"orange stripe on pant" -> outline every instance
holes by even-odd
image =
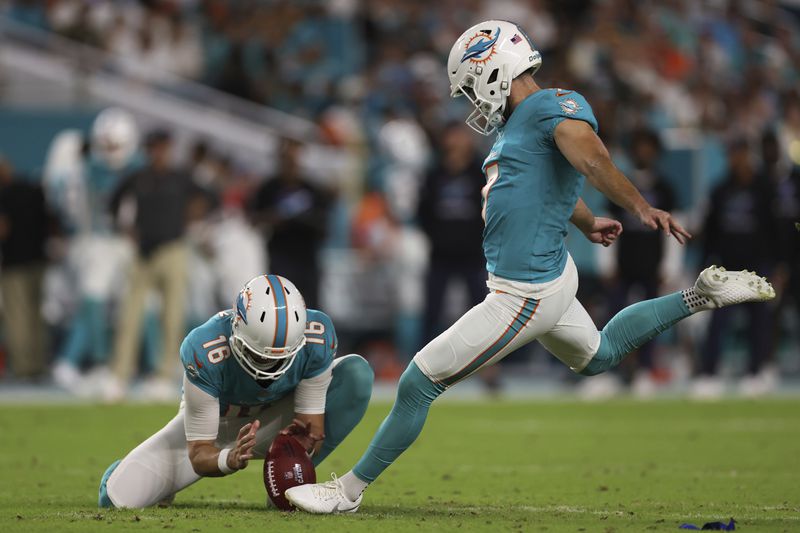
[[[444,385],[450,386],[472,374],[493,358],[514,340],[517,336],[527,325],[535,314],[540,302],[536,300],[525,299],[521,308],[514,318],[498,339],[485,349],[461,369],[448,378],[441,380]],[[520,323],[519,327],[509,338],[509,333],[515,323]],[[524,322],[521,322],[520,317],[524,318]]]

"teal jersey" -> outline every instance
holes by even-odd
[[[563,272],[568,256],[565,243],[568,223],[583,186],[584,177],[572,167],[556,146],[553,135],[556,126],[565,119],[584,120],[597,132],[597,123],[590,106],[579,93],[557,89],[544,89],[530,95],[514,109],[505,125],[498,130],[497,138],[483,167],[488,182],[483,191],[483,209],[485,224],[483,239],[484,252],[489,272],[501,278],[528,283],[542,283],[554,280]]]
[[[300,350],[288,371],[265,388],[244,371],[232,353],[229,343],[234,315],[234,310],[220,312],[189,333],[181,345],[180,354],[187,379],[209,394],[219,399],[221,417],[226,415],[245,416],[250,409],[272,403],[293,392],[301,380],[314,377],[325,371],[332,364],[337,348],[337,337],[331,320],[324,312],[308,309],[307,314],[306,345]]]

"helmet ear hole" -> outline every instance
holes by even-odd
[[[299,322],[300,320],[299,315],[297,311],[295,311],[294,314],[296,318],[296,321]]]
[[[490,74],[488,79],[487,80],[487,84],[491,84],[496,82],[498,77],[499,72],[499,68],[495,68]]]

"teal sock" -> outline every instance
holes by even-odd
[[[143,365],[145,372],[150,373],[155,372],[159,364],[159,360],[162,355],[161,349],[162,343],[162,332],[159,314],[149,309],[145,313],[143,320],[142,334],[143,340]]]
[[[113,503],[108,495],[107,482],[111,475],[121,462],[121,460],[116,460],[107,468],[102,477],[99,488],[98,501],[98,507],[103,508],[113,508],[114,504]]]
[[[314,466],[319,465],[344,439],[356,426],[361,420],[366,411],[371,397],[374,374],[368,362],[360,356],[356,355],[345,356],[334,368],[331,382],[326,395],[325,434],[325,439],[318,453],[314,455],[313,460]]]
[[[587,376],[599,374],[617,366],[628,354],[684,318],[690,316],[691,312],[684,301],[683,293],[679,292],[662,297],[637,303],[624,309],[614,316],[600,333],[601,341],[598,351],[589,363],[580,373]]]
[[[420,433],[425,422],[430,405],[445,389],[444,385],[436,384],[423,374],[412,360],[399,380],[396,401],[391,411],[380,427],[366,452],[353,469],[353,473],[363,481],[372,482],[414,442]]]
[[[87,299],[85,303],[88,320],[92,361],[95,365],[105,363],[109,356],[108,339],[107,306],[105,302],[99,300]]]
[[[82,363],[90,342],[90,333],[89,329],[90,313],[89,304],[87,300],[83,300],[78,308],[70,324],[68,334],[63,346],[64,347],[60,355],[60,359],[77,368]]]

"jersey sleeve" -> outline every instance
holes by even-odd
[[[598,129],[598,124],[590,105],[582,95],[574,91],[557,89],[549,92],[539,110],[537,120],[538,126],[543,132],[547,141],[552,141],[555,128],[565,119],[581,120],[589,124],[596,133]]]
[[[338,340],[332,320],[324,313],[317,311],[309,311],[306,333],[306,348],[309,353],[309,359],[306,365],[303,379],[313,378],[325,372],[331,365],[338,349]]]
[[[318,374],[314,377],[304,379],[299,382],[295,390],[294,401],[295,399],[295,413],[304,414],[325,414],[327,390],[332,380],[332,363],[327,369]]]
[[[185,374],[183,386],[185,407],[184,422],[184,428],[187,441],[210,440],[216,440],[218,435],[219,419],[219,399],[210,395],[190,381],[188,374]]]
[[[186,378],[193,384],[205,392],[216,398],[220,396],[220,388],[219,383],[220,377],[215,366],[210,364],[200,342],[199,343],[194,331],[185,338],[180,349],[180,355]]]

